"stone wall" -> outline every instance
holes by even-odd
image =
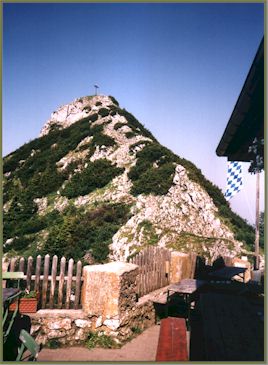
[[[31,314],[32,326],[31,333],[35,336],[38,343],[46,344],[52,340],[57,341],[62,344],[75,345],[87,339],[89,333],[97,331],[114,337],[119,341],[125,340],[134,334],[138,329],[142,330],[153,324],[155,320],[155,313],[153,303],[149,297],[145,300],[136,301],[136,277],[138,273],[138,269],[137,265],[118,262],[114,262],[109,264],[85,266],[83,269],[83,276],[84,280],[82,290],[81,300],[82,304],[82,310],[40,310],[35,314]]]
[[[76,344],[86,339],[88,334],[94,327],[94,323],[93,318],[88,317],[82,310],[70,310],[44,309],[30,315],[32,324],[31,329],[31,333],[36,339],[37,343],[48,344],[51,340],[55,340],[63,345],[67,344],[72,345]]]

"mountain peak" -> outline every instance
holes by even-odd
[[[4,250],[26,255],[47,254],[56,254],[80,259],[89,255],[97,262],[108,260],[126,260],[147,245],[160,245],[186,252],[193,251],[212,260],[221,255],[237,255],[243,252],[243,243],[236,240],[247,232],[247,244],[254,244],[254,232],[243,219],[233,213],[219,188],[207,180],[195,165],[162,146],[146,128],[130,112],[120,108],[118,102],[111,96],[98,95],[81,97],[68,104],[62,106],[53,113],[42,129],[40,137],[24,145],[4,159]]]
[[[86,96],[75,99],[73,102],[66,104],[60,107],[55,111],[51,115],[50,119],[46,122],[41,131],[40,136],[48,134],[50,130],[57,126],[61,128],[66,128],[70,126],[70,125],[99,111],[99,109],[114,106],[119,106],[117,101],[111,96],[101,95],[96,95],[92,96]]]

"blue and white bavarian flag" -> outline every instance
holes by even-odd
[[[238,192],[241,190],[242,186],[242,166],[240,162],[233,161],[229,161],[228,164],[227,185],[227,189],[225,193],[225,197],[227,201],[231,198]]]

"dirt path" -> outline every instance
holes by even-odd
[[[95,361],[155,361],[156,352],[160,327],[161,326],[155,325],[144,331],[143,333],[132,340],[119,349],[105,349],[97,348],[89,350],[84,347],[72,347],[52,350],[52,349],[43,348],[38,357],[38,361],[48,362],[63,361],[84,361],[88,362]]]

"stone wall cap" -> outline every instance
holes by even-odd
[[[185,257],[190,255],[187,253],[180,252],[176,251],[172,251],[171,254],[172,256],[176,256]]]
[[[129,272],[135,270],[139,266],[134,264],[116,261],[117,262],[106,263],[108,264],[94,265],[89,265],[84,267],[83,269],[87,272],[100,272],[115,273],[119,275],[121,275],[125,273],[125,272]]]
[[[67,317],[73,319],[87,319],[88,317],[86,313],[81,309],[41,309],[36,312],[37,313],[32,313],[28,315],[32,318],[44,318],[42,317],[49,318],[65,318]]]

